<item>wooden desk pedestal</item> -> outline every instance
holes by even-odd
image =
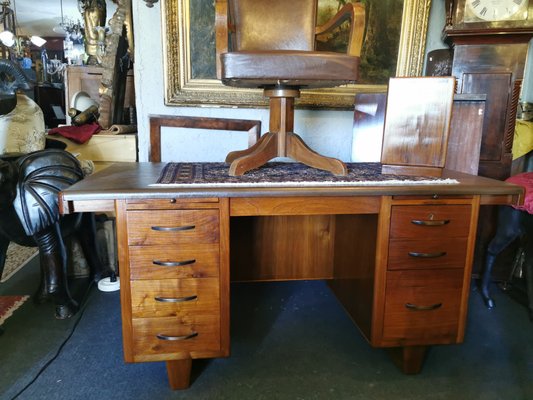
[[[451,174],[460,178],[460,184],[383,187],[263,189],[165,189],[150,187],[162,165],[143,163],[108,168],[70,188],[61,195],[63,212],[115,210],[116,218],[120,273],[124,353],[127,362],[166,361],[170,385],[175,389],[188,387],[192,359],[229,356],[230,350],[229,319],[229,281],[267,281],[301,279],[325,279],[371,346],[388,348],[394,360],[405,373],[418,373],[429,345],[461,343],[464,337],[475,235],[480,204],[517,204],[522,196],[522,189],[510,184],[462,174]]]

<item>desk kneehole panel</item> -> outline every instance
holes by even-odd
[[[386,300],[384,314],[383,339],[405,345],[415,343],[419,345],[453,343],[457,341],[461,311],[461,304],[470,225],[471,205],[452,205],[434,204],[436,205],[392,206],[386,284]]]

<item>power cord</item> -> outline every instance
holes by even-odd
[[[68,342],[73,335],[78,325],[81,320],[86,309],[88,304],[89,296],[94,285],[94,281],[92,279],[87,288],[81,301],[82,306],[78,313],[77,319],[72,327],[70,332],[61,344],[52,358],[47,361],[41,368],[30,382],[29,382],[18,392],[10,400],[14,400],[17,398],[27,390],[58,357],[64,347]]]

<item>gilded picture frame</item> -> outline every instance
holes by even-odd
[[[171,106],[206,106],[229,107],[263,107],[268,105],[260,90],[226,87],[217,79],[193,77],[190,34],[191,30],[190,7],[190,0],[162,0],[162,8],[164,77],[165,95],[165,104]],[[420,76],[423,69],[425,46],[431,0],[404,0],[396,72],[396,76]],[[337,109],[352,109],[355,94],[359,92],[381,92],[387,90],[384,84],[356,84],[328,89],[303,90],[297,102],[297,107],[306,108]]]

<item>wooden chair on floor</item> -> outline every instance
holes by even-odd
[[[329,171],[336,175],[346,175],[346,166],[340,160],[323,156],[310,149],[298,135],[293,132],[295,99],[300,96],[300,89],[332,87],[357,81],[364,28],[364,7],[359,3],[345,5],[332,19],[322,26],[316,26],[317,0],[269,0],[216,0],[217,15],[216,20],[217,55],[220,59],[219,77],[225,85],[246,88],[263,88],[265,96],[270,99],[270,115],[269,132],[264,134],[257,144],[249,149],[229,153],[225,161],[231,163],[229,175],[241,175],[264,164],[275,157],[289,157],[312,167]],[[316,51],[316,37],[337,27],[347,20],[351,22],[347,53]]]

